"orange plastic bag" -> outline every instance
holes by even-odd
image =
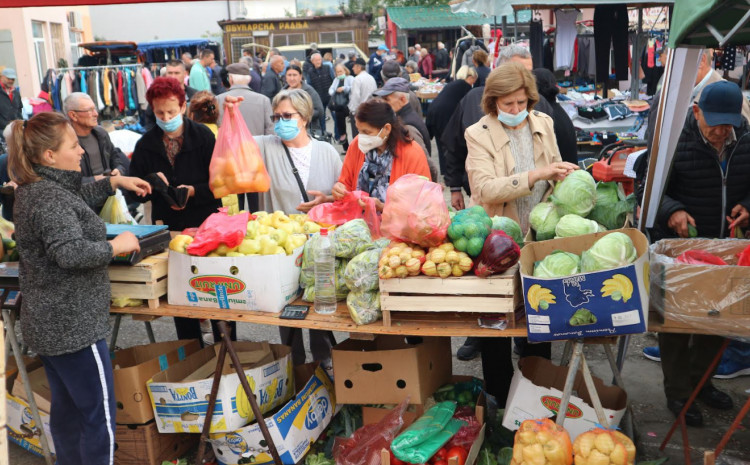
[[[248,129],[240,113],[238,105],[234,105],[230,108],[225,107],[223,122],[219,130],[209,169],[209,185],[216,199],[232,194],[238,194],[252,192],[265,192],[269,190],[271,181],[260,153],[258,146]]]
[[[331,203],[323,203],[312,208],[308,213],[308,218],[315,222],[323,224],[341,225],[351,220],[356,219],[363,218],[369,227],[372,236],[375,240],[380,237],[380,218],[377,212],[375,200],[366,193],[362,191],[354,191],[348,193],[340,200],[335,201]],[[359,200],[362,200],[365,204],[364,210],[359,204]]]
[[[211,214],[201,225],[195,234],[194,239],[187,247],[187,251],[189,255],[204,256],[214,250],[222,243],[231,248],[239,246],[243,240],[246,233],[250,214],[246,212],[233,215],[228,215],[226,211],[227,207],[219,208],[219,212]]]
[[[403,176],[387,188],[386,200],[381,221],[381,232],[383,236],[392,239],[415,243],[424,247],[431,247],[440,245],[445,241],[448,228],[451,222],[446,202],[443,196],[442,187],[438,184],[430,181],[425,177],[414,174],[408,174]]]

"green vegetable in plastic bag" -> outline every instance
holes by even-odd
[[[346,298],[348,310],[353,321],[358,325],[370,324],[380,319],[382,315],[380,308],[380,293],[377,291],[364,291],[366,292],[351,291]]]
[[[575,254],[559,250],[553,252],[542,260],[535,264],[533,272],[533,276],[541,278],[554,278],[568,276],[576,274],[580,272],[580,257]]]
[[[621,185],[615,182],[599,182],[596,187],[596,203],[593,210],[589,213],[589,218],[599,223],[609,230],[622,228],[629,213],[634,211],[636,201],[634,193],[626,197]]]
[[[305,458],[305,462],[304,460],[305,465],[335,465],[335,461],[326,457],[325,453],[320,452],[316,454],[308,454]]]
[[[529,220],[531,227],[535,232],[535,237],[537,241],[553,239],[555,235],[555,229],[560,217],[555,206],[549,202],[541,202],[534,207],[530,213]]]
[[[591,174],[584,170],[575,170],[566,176],[564,180],[556,184],[554,191],[550,198],[553,204],[557,207],[558,211],[561,216],[568,214],[576,214],[583,217],[587,216],[594,208],[596,200],[596,183]]]
[[[373,242],[369,228],[363,219],[355,219],[344,224],[335,229],[332,240],[336,257],[351,259],[369,247]]]
[[[494,216],[492,219],[492,230],[502,230],[516,242],[519,247],[523,247],[524,243],[521,228],[519,224],[511,218],[499,216]]]
[[[335,259],[335,269],[334,273],[335,279],[336,299],[339,301],[346,299],[349,293],[349,289],[346,285],[344,277],[344,273],[348,263],[348,261],[343,259]],[[314,266],[313,269],[313,284],[304,288],[302,299],[307,302],[314,302],[315,293],[314,278]]]
[[[315,282],[314,271],[314,250],[315,244],[320,235],[319,233],[316,233],[310,237],[304,246],[303,253],[300,276],[300,285],[304,288],[308,288],[313,287]]]
[[[378,263],[382,249],[372,249],[359,254],[348,263],[344,276],[345,283],[350,290],[360,292],[377,290],[379,285],[378,268]]]
[[[121,192],[117,189],[115,195],[109,196],[105,202],[99,215],[106,223],[113,224],[137,224],[128,211],[126,200]]]
[[[455,402],[441,402],[429,409],[426,413],[394,439],[391,445],[391,450],[396,458],[411,463],[420,464],[425,463],[446,443],[451,439],[466,422],[452,418],[456,407]]]

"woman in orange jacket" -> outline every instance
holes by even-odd
[[[347,151],[340,176],[337,183],[333,186],[332,193],[335,200],[342,199],[348,192],[356,190],[364,191],[376,200],[378,210],[382,211],[386,197],[386,192],[389,185],[405,174],[417,174],[430,179],[429,167],[423,149],[410,138],[407,131],[388,103],[378,98],[372,98],[361,104],[356,111],[355,122],[359,134],[352,142]]]

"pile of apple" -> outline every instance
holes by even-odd
[[[445,243],[438,246],[429,248],[427,252],[418,245],[393,241],[382,253],[378,265],[378,271],[380,279],[403,278],[423,274],[427,276],[445,278],[452,276],[459,277],[470,271],[473,266],[473,262],[470,256],[463,252],[457,251],[452,243]]]
[[[307,239],[307,235],[318,232],[322,227],[318,224],[309,220],[306,214],[294,214],[287,216],[281,210],[270,213],[263,211],[252,213],[253,219],[248,222],[245,238],[239,246],[231,248],[225,244],[221,244],[214,250],[208,253],[206,257],[234,257],[264,255],[291,255],[294,250],[304,245]],[[178,252],[187,254],[187,247],[192,241],[192,236],[185,234],[176,235],[170,243],[170,249]]]

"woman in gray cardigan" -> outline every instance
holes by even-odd
[[[307,128],[313,117],[313,103],[308,94],[299,88],[295,90],[283,90],[274,97],[272,107],[276,135],[254,137],[257,143],[271,179],[271,190],[260,194],[260,209],[269,212],[280,210],[287,214],[307,212],[316,205],[333,201],[331,190],[340,175],[342,164],[340,156],[333,146],[310,137]],[[310,330],[310,348],[314,360],[328,362],[334,334],[329,331]],[[282,343],[292,345],[293,364],[303,364],[306,360],[301,330],[283,327],[279,327]]]
[[[151,185],[137,177],[113,176],[83,185],[80,163],[83,150],[69,121],[61,113],[39,113],[27,122],[13,121],[10,140],[8,172],[17,184],[14,209],[15,233],[20,257],[19,280],[23,297],[20,321],[24,340],[42,359],[51,391],[50,425],[59,465],[98,464],[111,463],[114,452],[115,401],[109,352],[105,340],[109,331],[110,287],[107,268],[113,256],[139,250],[138,239],[128,231],[107,242],[105,223],[88,205],[100,205],[119,188],[131,190],[142,196],[151,193]]]

